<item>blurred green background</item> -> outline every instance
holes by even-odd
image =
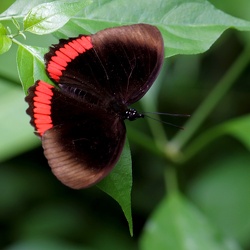
[[[24,113],[27,107],[17,74],[15,54],[16,45],[9,52],[0,56],[0,177],[0,249],[7,249],[109,249],[137,249],[140,235],[144,224],[165,193],[164,179],[162,175],[166,162],[162,159],[138,145],[136,135],[130,131],[138,130],[143,131],[149,131],[147,121],[142,119],[132,123],[126,121],[132,154],[133,164],[133,177],[132,208],[134,223],[134,238],[130,237],[127,223],[118,204],[95,187],[80,191],[71,190],[60,183],[52,174],[45,158],[38,138],[33,135],[33,129],[29,124],[29,117]],[[180,188],[192,201],[212,218],[225,233],[236,238],[245,249],[250,249],[250,232],[249,227],[250,205],[248,195],[250,184],[250,152],[236,140],[229,137],[222,137],[179,168]],[[167,59],[158,82],[162,89],[157,107],[159,112],[192,114],[208,94],[225,74],[241,52],[245,44],[249,42],[248,34],[228,29],[206,54],[187,56],[177,56]],[[248,67],[206,121],[199,132],[200,134],[208,128],[225,121],[249,113],[250,107],[250,67]],[[249,20],[250,1],[245,0],[238,0],[236,5],[234,0],[215,1],[209,1],[219,8],[232,15]],[[31,44],[46,47],[55,42],[55,38],[31,36],[28,40]],[[225,213],[214,213],[215,209],[210,207],[209,199],[214,199],[216,206],[227,206],[228,210],[216,209]],[[171,139],[179,130],[165,125],[166,134]],[[0,13],[15,1],[2,0],[0,4]],[[175,118],[170,121],[179,125],[184,124],[185,119]],[[246,208],[244,213],[232,215],[237,210],[237,206]],[[141,110],[141,104],[134,106]],[[223,205],[221,199],[224,195]],[[230,217],[230,221],[225,220]]]

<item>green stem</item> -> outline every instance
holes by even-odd
[[[167,192],[170,193],[176,192],[178,189],[178,188],[177,171],[175,167],[173,165],[169,164],[168,164],[165,170],[165,183]]]
[[[19,46],[24,47],[24,45],[20,42],[19,41],[12,37],[11,40],[12,38],[12,42]]]
[[[188,121],[185,126],[185,130],[178,133],[174,139],[170,143],[173,148],[175,148],[175,152],[179,152],[191,138],[194,134],[199,128],[208,116],[227,92],[246,67],[250,60],[250,45],[248,45],[240,55],[224,76],[221,80],[215,87],[209,95],[203,102],[196,111],[191,117]]]

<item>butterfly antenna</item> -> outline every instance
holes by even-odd
[[[175,114],[169,113],[153,112],[143,112],[142,114],[146,117],[156,121],[176,128],[184,130],[182,129],[185,129],[181,126],[179,126],[175,124],[163,121],[152,117],[147,115],[148,114],[153,114],[164,115],[168,116],[181,117],[190,117],[190,115],[186,114]]]
[[[190,115],[188,114],[181,114],[169,113],[155,112],[143,112],[144,116],[146,114],[152,114],[163,115],[167,116],[182,117],[190,117]]]

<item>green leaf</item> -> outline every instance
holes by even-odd
[[[21,29],[19,22],[13,17],[12,16],[12,21],[14,25],[17,29],[19,31],[20,31],[20,27]]]
[[[249,215],[250,207],[250,198],[249,194],[250,186],[250,169],[249,165],[250,159],[250,155],[246,152],[229,152],[229,153],[215,159],[212,156],[210,161],[206,162],[204,166],[202,166],[205,170],[193,180],[189,187],[189,193],[191,197],[199,206],[213,221],[220,229],[227,236],[235,239],[247,249],[250,243],[250,219]]]
[[[44,65],[44,61],[43,57],[44,55],[47,51],[48,50],[43,48],[37,47],[33,47],[24,45],[20,45],[17,52],[17,64],[19,77],[21,81],[25,93],[27,93],[28,88],[34,84],[36,80],[41,79],[45,81],[50,82],[50,81],[45,72]]]
[[[146,225],[140,241],[141,250],[150,250],[154,249],[161,250],[171,249],[186,250],[229,250],[235,250],[240,248],[232,246],[230,242],[230,246],[218,235],[218,231],[214,229],[214,228],[205,216],[192,204],[178,193],[173,193],[169,196],[164,198],[149,220]]]
[[[31,0],[33,1],[27,0],[16,0],[7,10],[0,14],[0,17],[6,17],[6,19],[9,19],[10,15],[12,17],[21,17],[27,14],[31,8],[32,8],[40,4],[47,2],[47,3],[52,1],[50,0]]]
[[[233,17],[217,9],[207,1],[203,0],[152,0],[143,1],[125,0],[97,0],[88,6],[67,24],[60,32],[65,36],[74,36],[78,33],[85,33],[87,32],[94,33],[102,29],[109,27],[135,23],[148,23],[156,26],[161,30],[165,44],[165,56],[168,57],[177,54],[196,54],[208,50],[211,46],[225,30],[232,27],[241,30],[250,31],[250,22]],[[129,9],[128,12],[123,10]]]
[[[7,36],[7,31],[5,27],[0,23],[0,54],[2,54],[8,51],[10,48],[12,44],[12,40]]]
[[[70,20],[69,19],[86,6],[92,2],[90,0],[81,1],[67,2],[56,1],[51,3],[47,3],[41,4],[31,9],[25,17],[24,20],[24,29],[29,32],[41,35],[51,33],[62,27],[66,23]]]
[[[128,142],[126,142],[121,156],[116,166],[108,176],[103,180],[97,184],[98,187],[109,195],[118,202],[121,207],[128,222],[131,236],[133,234],[133,227],[131,209],[131,200],[132,178],[132,170],[131,166],[132,166],[130,151]]]

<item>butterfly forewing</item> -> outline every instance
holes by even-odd
[[[57,82],[63,84],[69,84],[76,86],[94,94],[106,98],[115,99],[128,105],[137,101],[145,94],[153,83],[162,65],[164,54],[164,46],[162,37],[158,29],[153,26],[145,24],[134,25],[111,28],[100,31],[93,35],[87,36],[80,36],[74,40],[77,41],[87,39],[91,44],[85,45],[86,49],[84,53],[73,53],[72,58],[75,58],[66,64],[65,70],[61,70],[61,75]],[[65,45],[69,46],[66,40],[61,40],[61,43],[51,48],[50,52],[45,56],[47,63],[47,69],[51,59],[63,49]],[[72,39],[69,40],[72,44]]]
[[[103,75],[104,81],[111,94],[116,96],[117,99],[129,105],[137,101],[146,93],[153,83],[162,65],[164,54],[164,46],[161,34],[157,28],[153,26],[144,24],[124,26],[120,29],[116,28],[103,30],[92,36],[93,48],[103,67]]]

